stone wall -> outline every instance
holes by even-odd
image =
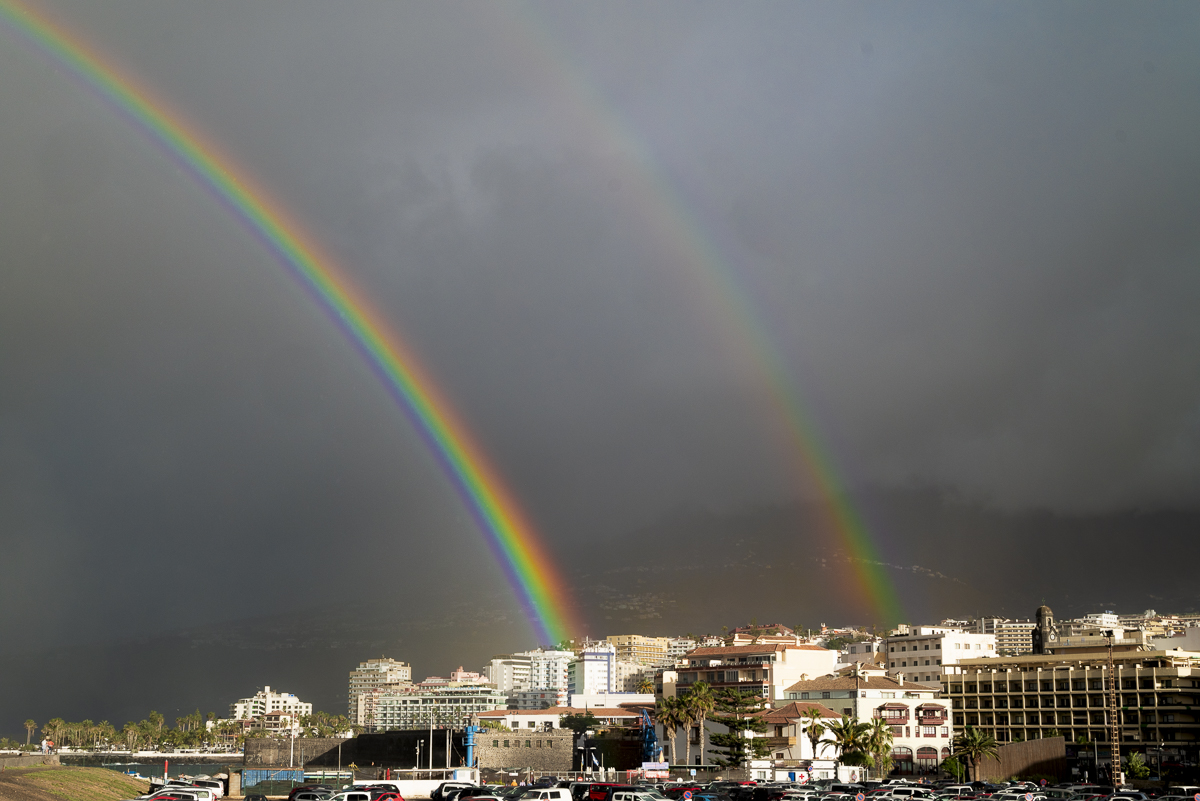
[[[300,738],[294,739],[254,738],[246,740],[243,763],[247,767],[273,767],[291,765],[301,766],[320,761],[322,757],[332,752],[334,764],[336,764],[338,745],[342,744],[344,755],[351,740],[336,738]]]
[[[0,756],[0,766],[7,768],[12,768],[36,766],[41,765],[60,765],[60,758],[57,754],[43,755],[39,753],[31,755],[8,755]]]
[[[984,760],[978,764],[978,778],[983,780],[994,779],[1006,779],[1013,776],[1022,777],[1043,776],[1061,780],[1066,778],[1067,773],[1065,740],[1061,737],[1055,737],[1008,744],[998,747],[999,760]]]
[[[571,771],[574,752],[574,734],[568,730],[557,730],[550,732],[532,730],[525,732],[503,731],[487,731],[477,737],[478,766],[482,769],[531,769],[536,772],[565,773]]]

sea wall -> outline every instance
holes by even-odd
[[[0,756],[0,766],[6,769],[11,768],[36,766],[39,765],[61,765],[59,756],[56,754],[47,755],[35,754],[33,755],[8,755]]]

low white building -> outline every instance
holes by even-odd
[[[963,659],[993,657],[997,656],[995,635],[970,632],[957,628],[934,626],[903,627],[900,631],[891,633],[886,642],[888,674],[894,677],[902,677],[907,681],[918,681],[940,687],[942,666],[956,663]]]
[[[475,716],[499,710],[506,712],[507,696],[488,684],[449,684],[433,688],[404,691],[376,690],[361,695],[359,712],[373,731],[424,729],[430,726],[441,728],[457,728],[466,725]]]
[[[229,718],[236,720],[246,720],[260,718],[269,713],[282,712],[299,716],[312,715],[313,704],[302,702],[293,694],[273,692],[268,685],[251,697],[240,699],[230,705]]]
[[[562,718],[567,715],[591,713],[602,727],[635,725],[640,718],[640,712],[618,707],[556,707],[542,710],[497,710],[480,713],[478,717],[480,721],[492,721],[503,725],[512,730],[531,730],[544,731],[562,728]]]
[[[894,739],[892,755],[896,771],[902,775],[922,775],[936,772],[941,760],[949,756],[954,727],[953,712],[949,703],[941,700],[941,685],[910,682],[901,675],[894,678],[886,675],[882,669],[856,667],[835,675],[798,682],[786,689],[786,699],[790,701],[814,701],[832,710],[835,714],[848,716],[860,722],[870,724],[873,719],[882,719],[890,726]]]

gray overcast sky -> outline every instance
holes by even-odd
[[[812,499],[726,292],[713,290],[712,264],[739,287],[851,492],[924,489],[997,511],[1101,515],[1196,508],[1200,499],[1200,225],[1200,9],[1193,3],[193,3],[150,1],[34,4],[161,96],[265,186],[340,262],[424,359],[558,554],[599,546],[683,509],[722,512]],[[215,621],[243,613],[248,581],[268,608],[298,603],[297,596],[261,589],[266,576],[321,577],[306,600],[401,584],[416,593],[444,589],[446,575],[493,592],[504,587],[469,518],[417,437],[350,346],[263,249],[219,204],[103,101],[7,30],[0,31],[0,524],[5,550],[0,579],[1,633],[17,646]],[[169,588],[147,596],[147,582],[200,570],[203,593]],[[100,598],[120,619],[82,630],[74,614]]]

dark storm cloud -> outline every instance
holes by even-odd
[[[661,229],[649,224],[637,170],[658,169],[678,182],[651,203],[683,203],[748,294],[851,487],[923,487],[1010,510],[1114,512],[1195,504],[1200,435],[1199,320],[1196,8],[1189,5],[776,5],[168,4],[53,4],[55,15],[158,91],[283,201],[420,352],[554,546],[563,554],[628,533],[679,508],[728,510],[806,498],[760,379],[729,332],[728,310],[670,261]],[[437,590],[447,574],[495,592],[504,588],[469,519],[415,435],[354,353],[249,235],[109,108],[21,47],[0,47],[3,291],[0,295],[0,513],[15,555],[1,564],[0,604],[46,614],[2,623],[21,638],[78,634],[70,615],[83,598],[104,597],[128,612],[113,628],[169,627],[244,613],[247,581],[267,612],[354,593],[374,584]],[[144,601],[144,578],[200,568],[205,576],[203,599],[182,592]],[[300,595],[260,587],[272,574],[306,577]],[[616,127],[579,134],[579,103]],[[618,132],[628,131],[651,159],[640,163]]]

